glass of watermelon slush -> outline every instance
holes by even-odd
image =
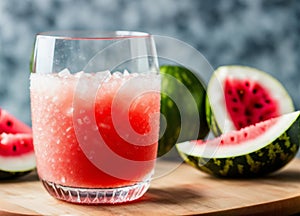
[[[135,200],[141,197],[148,189],[154,170],[159,135],[160,89],[160,78],[154,40],[148,33],[119,31],[113,32],[68,32],[49,32],[37,34],[32,63],[32,72],[30,78],[30,90],[32,117],[32,125],[38,174],[47,191],[56,198],[70,202],[85,204],[100,204],[121,203]]]

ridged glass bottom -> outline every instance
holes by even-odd
[[[102,189],[96,188],[79,188],[64,186],[43,180],[42,182],[47,191],[55,198],[69,202],[83,204],[114,204],[127,202],[135,200],[143,196],[148,189],[150,185],[150,181],[149,180],[130,186],[114,188],[106,188]]]

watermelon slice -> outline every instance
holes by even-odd
[[[207,96],[208,103],[206,103],[207,120],[209,123],[214,134],[218,136],[219,135],[233,130],[237,130],[256,123],[294,111],[294,106],[291,98],[282,84],[272,76],[262,71],[250,67],[240,66],[222,66],[215,71],[208,85],[207,92]]]
[[[236,131],[233,131],[211,140],[205,141],[202,140],[186,142],[176,145],[178,151],[183,159],[189,164],[205,172],[216,176],[225,177],[254,177],[267,174],[275,171],[281,168],[294,158],[299,148],[300,139],[300,111],[290,113],[278,117],[269,119]]]
[[[22,176],[32,171],[36,167],[34,151],[33,145],[33,141],[31,128],[16,118],[5,110],[0,109],[0,179],[5,179],[17,177]]]
[[[4,132],[9,133],[15,134],[18,133],[32,133],[32,129],[27,125],[16,118],[5,110],[0,108],[0,134]]]

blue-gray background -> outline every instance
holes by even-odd
[[[159,35],[169,36],[183,41],[194,47],[204,55],[214,68],[228,64],[240,64],[252,66],[267,71],[284,83],[287,89],[294,99],[296,108],[300,108],[300,13],[300,1],[296,0],[130,0],[0,0],[0,105],[30,125],[29,74],[29,62],[36,32],[64,29],[91,30],[131,30],[144,31]]]

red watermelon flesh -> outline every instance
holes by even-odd
[[[273,99],[266,89],[258,83],[254,81],[250,80],[244,80],[228,78],[225,81],[224,91],[227,110],[229,114],[236,129],[240,129],[245,127],[280,115],[277,100]]]
[[[0,135],[0,156],[8,156],[17,157],[22,155],[25,154],[33,152],[33,143],[32,134],[11,134],[3,133],[1,134]]]
[[[29,126],[22,122],[12,115],[5,110],[0,108],[0,133],[4,133],[2,132],[15,134],[18,133],[32,133],[32,129]]]
[[[279,117],[275,118],[273,118],[250,125],[243,128],[242,129],[229,132],[211,140],[199,140],[193,141],[191,142],[195,142],[200,145],[203,144],[213,145],[217,145],[224,146],[222,145],[233,146],[238,145],[246,141],[249,141],[257,139],[258,137],[262,135],[267,131],[273,126],[276,125],[277,120],[278,121]]]

